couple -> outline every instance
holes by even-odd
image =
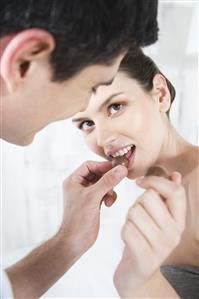
[[[143,175],[150,165],[158,162],[165,166],[171,172],[171,181],[151,176],[136,182],[147,190],[130,210],[122,232],[122,237],[126,245],[122,260],[117,269],[114,279],[116,287],[121,297],[177,297],[178,289],[158,270],[164,262],[171,265],[185,263],[191,266],[182,268],[182,274],[196,269],[197,247],[197,200],[195,176],[197,150],[177,135],[169,124],[166,114],[170,106],[171,87],[164,76],[153,70],[153,64],[149,63],[149,73],[138,67],[144,57],[137,47],[153,43],[157,38],[157,1],[134,0],[92,1],[14,1],[2,0],[0,14],[1,65],[0,69],[1,89],[1,137],[9,142],[22,145],[30,144],[36,133],[51,122],[67,118],[80,111],[80,115],[75,117],[74,121],[81,117],[83,121],[79,125],[92,149],[107,159],[124,153],[126,146],[130,146],[131,158],[127,168],[120,165],[113,167],[111,162],[85,162],[63,182],[64,212],[62,224],[56,235],[34,250],[25,258],[2,272],[4,297],[27,298],[38,298],[58,280],[95,242],[99,229],[100,204],[103,200],[108,207],[115,201],[115,193],[111,190],[127,175],[133,179]],[[136,58],[130,53],[123,59],[130,47],[135,49]],[[138,66],[128,69],[132,58],[132,65],[137,61]],[[186,200],[188,204],[187,220],[185,225]],[[103,128],[102,118],[107,127]],[[116,75],[121,62],[120,72]],[[150,135],[146,133],[150,126]],[[182,163],[186,157],[186,165]],[[103,103],[108,99],[110,103]],[[122,121],[117,122],[119,116]],[[91,98],[87,109],[88,100]],[[101,102],[101,107],[96,106]]]

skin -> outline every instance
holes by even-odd
[[[8,36],[1,38],[0,61],[1,107],[0,105],[1,118],[0,137],[9,142],[21,145],[26,145],[32,142],[36,133],[48,124],[71,116],[78,111],[85,109],[89,98],[95,88],[101,84],[108,84],[114,78],[121,60],[125,54],[118,55],[110,66],[98,65],[92,65],[87,67],[70,79],[62,83],[51,82],[52,73],[49,63],[50,56],[56,45],[52,35],[41,29],[30,29]],[[34,250],[26,257],[6,270],[10,280],[15,298],[38,298],[54,284],[94,243],[98,235],[100,218],[100,208],[103,201],[106,206],[111,206],[115,200],[117,196],[113,189],[127,174],[126,168],[121,166],[115,167],[109,162],[102,163],[87,161],[80,166],[73,174],[64,180],[63,187],[64,209],[62,222],[56,235]]]
[[[63,184],[64,204],[64,216],[59,230],[55,236],[34,250],[26,257],[6,270],[10,279],[15,298],[38,298],[45,292],[95,243],[98,234],[100,222],[100,209],[102,202],[106,198],[108,202],[107,206],[109,206],[116,200],[116,194],[108,195],[108,192],[124,178],[127,174],[125,167],[119,166],[113,169],[111,163],[104,162],[100,163],[91,161],[88,161],[83,164],[70,176],[66,178]]]
[[[135,79],[129,78],[125,73],[119,72],[112,84],[107,87],[99,87],[96,93],[91,98],[86,110],[75,115],[72,122],[83,131],[86,142],[91,150],[110,161],[109,152],[133,143],[136,147],[134,163],[128,170],[128,178],[137,180],[137,185],[146,190],[129,210],[121,235],[125,245],[123,256],[114,274],[114,283],[120,296],[126,298],[167,298],[179,298],[175,291],[160,272],[160,265],[165,264],[187,264],[199,266],[199,242],[198,221],[199,197],[197,184],[198,176],[198,148],[192,145],[182,138],[171,125],[166,114],[170,106],[170,94],[164,77],[158,73],[153,80],[153,88],[150,92],[146,92]],[[150,176],[136,179],[140,176],[144,176],[148,169],[155,164],[162,165],[170,172],[170,180],[162,177]]]
[[[1,40],[1,66],[0,70],[1,88],[1,113],[2,117],[1,128],[1,138],[13,143],[21,145],[26,145],[31,143],[36,133],[50,123],[70,117],[79,111],[84,110],[95,87],[101,84],[107,84],[112,81],[116,73],[121,60],[125,54],[118,55],[110,66],[96,65],[88,66],[68,80],[62,83],[54,82],[51,81],[52,73],[49,63],[50,55],[55,47],[55,42],[52,36],[48,32],[37,29],[25,30],[15,35],[7,36]]]

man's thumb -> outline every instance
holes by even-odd
[[[104,196],[105,194],[116,186],[120,181],[126,177],[128,173],[127,168],[121,165],[118,165],[104,174],[98,182],[94,184],[91,188],[93,189],[94,194],[98,195],[99,200],[101,200]]]

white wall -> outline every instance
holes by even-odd
[[[64,177],[70,174],[79,164],[88,159],[100,159],[93,154],[89,152],[78,130],[72,126],[70,120],[56,123],[51,125],[38,134],[33,144],[25,148],[22,148],[3,142],[1,147],[3,160],[2,165],[3,190],[2,195],[2,223],[4,258],[4,263],[8,264],[24,254],[29,248],[37,245],[54,233],[59,225],[62,213],[62,196],[61,185]],[[160,29],[159,42],[144,50],[152,56],[162,70],[176,87],[177,95],[172,112],[172,120],[179,131],[191,142],[197,144],[198,138],[198,42],[198,1],[161,1],[159,7],[159,23]],[[119,193],[119,199],[112,209],[103,208],[101,229],[99,238],[96,244],[69,273],[64,276],[44,297],[64,297],[68,296],[81,297],[110,297],[117,296],[112,284],[112,274],[121,254],[122,246],[120,239],[120,229],[129,206],[134,202],[140,191],[132,181],[125,180],[117,189]]]

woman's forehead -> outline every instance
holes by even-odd
[[[93,93],[90,99],[88,107],[90,105],[100,106],[103,102],[107,101],[107,100],[110,96],[119,94],[120,93],[124,93],[129,90],[132,86],[133,83],[131,78],[127,77],[128,76],[123,73],[119,72],[114,79],[111,85],[105,86],[99,86],[97,89],[95,93]]]
[[[93,93],[89,101],[87,108],[83,111],[76,114],[74,118],[78,117],[77,118],[86,116],[86,114],[96,112],[94,111],[98,111],[102,108],[103,104],[105,106],[111,100],[115,98],[119,98],[123,96],[125,94],[131,94],[136,88],[136,83],[133,79],[128,77],[125,73],[121,72],[118,72],[118,73],[113,81],[111,85],[105,86],[100,86],[97,88],[95,93]]]
[[[92,95],[90,99],[86,109],[84,111],[80,112],[74,116],[77,117],[82,116],[88,114],[92,114],[93,112],[100,111],[113,99],[117,97],[118,98],[124,94],[123,88],[112,86],[109,86],[101,88],[98,90],[94,93]]]

